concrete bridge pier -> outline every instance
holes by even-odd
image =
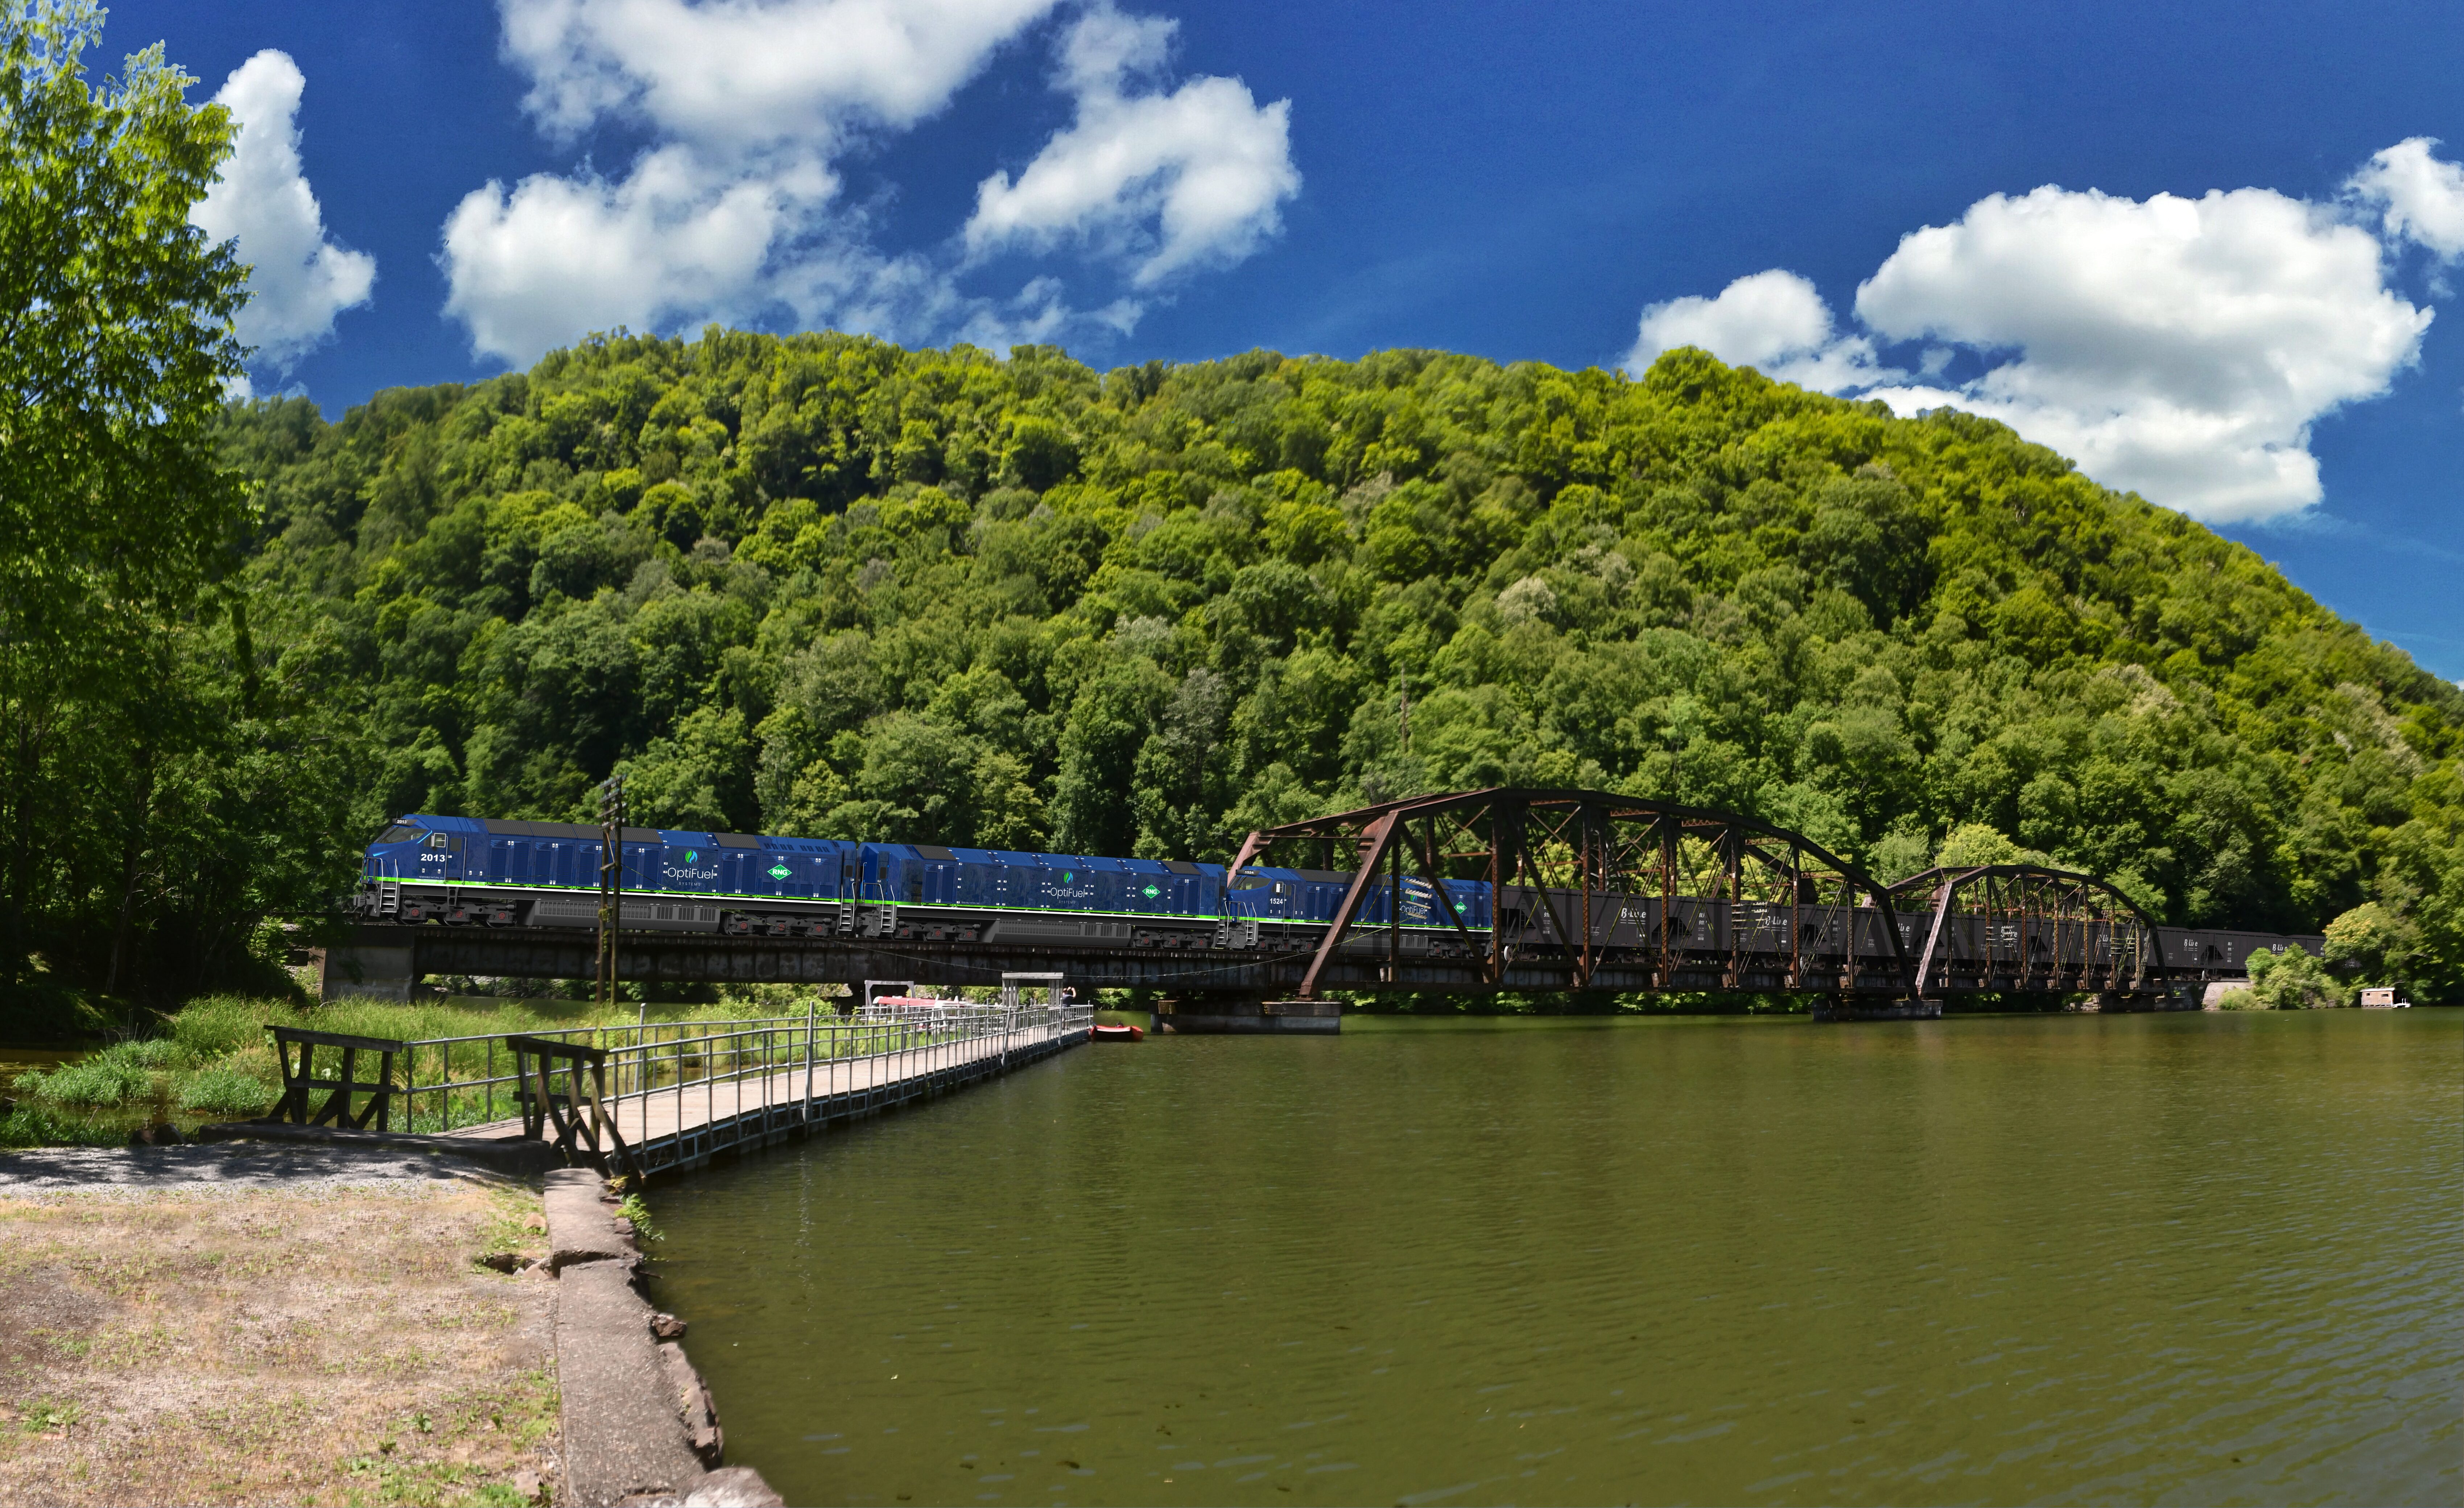
[[[1217,992],[1195,992],[1163,998],[1155,1007],[1157,1033],[1195,1035],[1332,1035],[1340,1033],[1340,1008],[1334,1001],[1301,999],[1268,1000],[1257,996]]]
[[[1938,1019],[1943,1016],[1943,1002],[1939,999],[1873,996],[1838,993],[1822,996],[1811,1011],[1813,1019],[1818,1021]]]
[[[2144,992],[2106,991],[2096,994],[2080,1008],[2087,1012],[2108,1014],[2142,1013],[2201,1009],[2196,991],[2158,990]]]
[[[355,938],[352,943],[330,947],[324,951],[319,990],[320,997],[329,1001],[352,996],[407,1003],[418,976],[414,972],[413,947],[410,942],[374,944]]]

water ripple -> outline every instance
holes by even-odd
[[[732,1448],[799,1501],[1207,1502],[2451,1502],[2464,1497],[2464,1313],[2452,1274],[2464,1221],[2464,1012],[1977,1020],[1823,1028],[1793,1021],[1359,1022],[1335,1040],[1171,1038],[1068,1054],[990,1085],[659,1190],[662,1302],[693,1320],[690,1348],[721,1400]]]

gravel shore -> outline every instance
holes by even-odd
[[[0,1152],[0,1199],[28,1199],[58,1194],[144,1193],[177,1190],[257,1190],[345,1188],[370,1192],[427,1193],[439,1182],[496,1187],[510,1180],[457,1158],[416,1149],[305,1147],[265,1143],[239,1142],[194,1146],[120,1148],[67,1147]]]
[[[477,1260],[495,1253],[504,1268],[545,1254],[545,1219],[537,1184],[420,1150],[231,1144],[160,1148],[43,1150],[0,1154],[0,1505],[165,1503],[544,1503],[561,1471],[553,1323],[556,1285],[541,1267],[512,1277]]]

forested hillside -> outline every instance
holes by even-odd
[[[1796,827],[1888,877],[1959,852],[2031,851],[2110,875],[2167,920],[2339,932],[2347,967],[2447,994],[2464,988],[2464,694],[2318,606],[2256,557],[2178,515],[2105,491],[1998,425],[1949,411],[1909,421],[1674,352],[1641,380],[1404,350],[1352,362],[1273,355],[1097,373],[1048,348],[908,352],[869,339],[711,332],[700,340],[599,339],[483,384],[390,391],[330,426],[302,399],[232,406],[223,453],[260,488],[261,518],[231,624],[209,632],[288,769],[253,797],[269,809],[263,908],[305,906],[350,882],[352,845],[396,811],[577,819],[611,768],[627,771],[639,819],[671,825],[1221,859],[1247,827],[1412,792],[1504,783],[1598,786],[1745,810]]]

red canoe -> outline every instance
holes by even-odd
[[[1093,1040],[1135,1041],[1142,1039],[1145,1032],[1138,1026],[1121,1023],[1097,1023],[1090,1028],[1090,1036]]]

